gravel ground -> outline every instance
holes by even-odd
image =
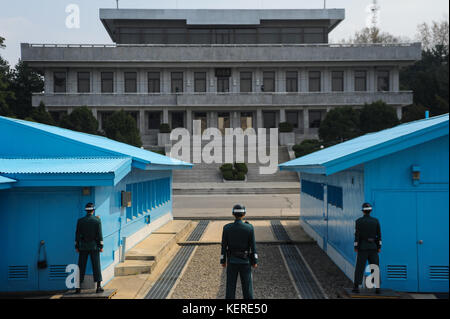
[[[196,251],[184,274],[170,297],[176,299],[223,299],[225,296],[226,272],[219,264],[220,249],[220,245],[212,245],[208,246],[199,246]],[[257,247],[260,261],[257,268],[253,273],[253,279],[254,297],[257,299],[293,299],[297,298],[296,292],[291,282],[283,261],[281,254],[277,245],[265,245],[259,244]],[[236,292],[236,298],[242,299],[242,292],[239,277]]]
[[[301,244],[297,245],[313,272],[325,291],[325,292],[329,298],[343,298],[343,288],[351,288],[353,285],[352,281],[340,270],[328,256],[317,244]]]

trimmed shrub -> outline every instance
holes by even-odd
[[[234,180],[234,175],[232,170],[225,170],[227,171],[222,171],[223,178],[226,180]]]
[[[248,168],[246,164],[247,163],[235,163],[234,165],[234,169],[235,168],[237,172],[241,172],[245,174],[244,175],[248,173]]]
[[[293,132],[293,125],[291,123],[285,122],[283,122],[279,124],[279,132],[284,133],[289,133]]]
[[[222,172],[227,171],[232,171],[233,169],[233,164],[226,163],[224,164],[220,167],[220,169]]]
[[[318,140],[305,140],[300,144],[294,145],[293,148],[294,153],[295,151],[295,156],[298,157],[304,156],[308,154],[312,153],[321,149],[321,142]]]
[[[237,180],[241,181],[245,180],[245,177],[247,175],[243,172],[238,171],[237,174],[236,174],[234,179]]]
[[[159,129],[160,133],[171,133],[171,129],[169,125],[170,124],[165,123],[161,123]]]

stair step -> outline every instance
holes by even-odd
[[[145,260],[125,260],[125,261],[115,266],[115,276],[125,276],[141,274],[146,273],[151,273],[154,268],[155,268],[156,264],[156,262],[152,260],[153,261]]]

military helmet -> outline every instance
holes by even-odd
[[[87,203],[85,207],[85,211],[87,212],[91,212],[95,210],[95,207],[93,203]]]
[[[235,204],[237,205],[234,205],[232,212],[233,215],[237,217],[241,217],[245,215],[246,214],[246,210],[245,206],[239,204]]]
[[[372,210],[372,205],[368,203],[364,203],[362,206],[362,211],[365,213],[370,213]]]

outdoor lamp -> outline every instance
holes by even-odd
[[[415,186],[419,185],[420,178],[420,174],[421,170],[419,166],[412,166],[411,170],[412,174],[412,179],[413,183]]]

